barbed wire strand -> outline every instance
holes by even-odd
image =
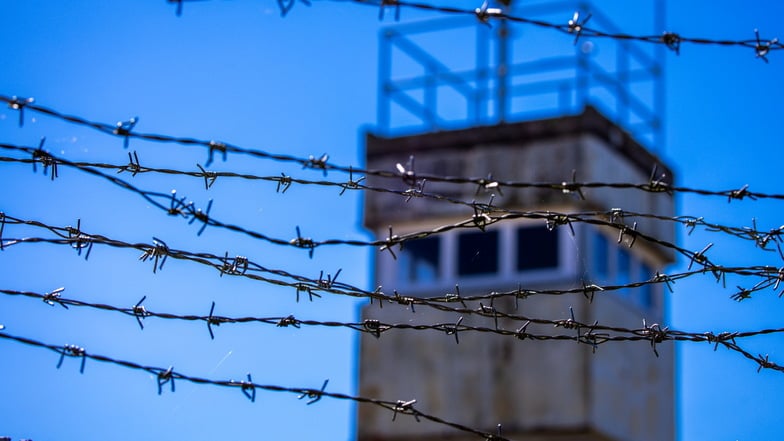
[[[357,167],[332,164],[328,162],[329,157],[326,153],[318,157],[312,156],[306,158],[245,148],[223,142],[202,140],[186,137],[178,137],[160,134],[145,134],[132,131],[138,122],[138,117],[114,125],[90,121],[79,116],[67,115],[56,110],[37,105],[32,98],[11,97],[0,95],[0,102],[5,102],[11,108],[21,112],[25,109],[43,114],[69,123],[93,128],[105,134],[122,138],[126,141],[132,138],[148,141],[179,144],[189,146],[200,146],[208,149],[208,159],[204,167],[211,165],[215,154],[221,154],[225,160],[228,153],[241,154],[253,157],[297,164],[305,168],[321,171],[325,174],[330,171],[371,175],[410,183],[423,180],[455,184],[464,184],[488,188],[548,188],[559,191],[581,188],[598,188],[635,189],[655,193],[691,193],[704,196],[718,196],[729,200],[758,199],[784,200],[784,194],[767,193],[750,191],[747,186],[730,190],[710,190],[677,186],[668,183],[653,175],[649,183],[575,183],[571,182],[553,183],[536,183],[521,181],[492,179],[487,177],[473,177],[443,176],[426,173],[417,173],[413,170],[369,170]]]
[[[257,383],[252,381],[248,373],[248,381],[226,380],[218,380],[188,375],[173,370],[173,367],[165,368],[144,365],[130,361],[118,359],[103,355],[89,353],[84,348],[70,344],[60,346],[46,343],[29,338],[11,335],[5,332],[0,332],[0,338],[39,348],[48,349],[61,355],[58,368],[62,365],[64,357],[82,358],[81,372],[84,372],[85,361],[89,359],[122,367],[133,370],[146,372],[156,377],[157,381],[158,393],[162,394],[163,386],[169,384],[173,393],[175,380],[189,382],[194,384],[239,389],[250,401],[255,401],[255,391],[259,390],[297,394],[299,399],[308,399],[306,404],[311,405],[326,397],[335,399],[352,401],[357,403],[373,405],[391,411],[394,418],[398,415],[409,415],[417,419],[423,419],[467,433],[490,439],[511,441],[489,433],[425,413],[414,407],[416,400],[407,400],[389,401],[368,397],[350,395],[326,390],[327,380],[320,389],[300,387],[290,387]]]
[[[207,171],[198,164],[199,171],[144,167],[140,165],[138,155],[129,153],[130,162],[126,165],[88,162],[74,162],[46,153],[41,153],[40,148],[36,148],[0,143],[1,148],[32,154],[32,158],[17,158],[0,156],[0,162],[13,162],[31,164],[42,163],[45,174],[50,166],[53,170],[52,179],[56,176],[55,169],[58,164],[83,170],[109,180],[115,184],[144,196],[150,196],[149,203],[156,197],[168,199],[169,205],[155,204],[159,208],[172,211],[171,194],[139,190],[126,182],[99,172],[95,173],[90,169],[110,169],[133,174],[158,173],[166,175],[179,175],[204,179],[207,191],[218,177],[236,178],[276,182],[276,192],[285,192],[293,184],[339,187],[341,196],[346,190],[367,191],[399,195],[408,201],[413,197],[436,200],[466,207],[474,211],[474,220],[484,224],[483,217],[491,213],[502,213],[519,215],[523,218],[544,219],[549,222],[565,216],[582,217],[599,217],[599,223],[608,219],[649,219],[676,223],[687,227],[690,235],[698,225],[709,232],[722,232],[740,239],[752,241],[761,249],[768,251],[777,251],[784,259],[784,254],[780,246],[784,232],[784,225],[764,231],[756,228],[756,220],[752,218],[752,227],[738,227],[708,222],[703,217],[689,216],[666,216],[649,213],[641,213],[619,209],[600,211],[562,213],[538,210],[515,210],[492,204],[492,195],[490,203],[478,203],[474,200],[468,201],[435,193],[430,193],[412,188],[405,190],[398,190],[361,184],[364,177],[354,180],[353,175],[345,182],[297,178],[283,174],[279,176],[265,176],[227,172]],[[582,188],[596,188],[595,183],[584,184],[574,182],[541,184],[551,188],[562,187],[558,192],[582,195]],[[741,193],[745,188],[727,199],[744,197]],[[618,222],[614,220],[609,222],[615,229],[619,227]],[[776,244],[776,250],[767,247],[772,243]],[[183,210],[178,214],[188,214],[188,210]],[[198,217],[199,209],[192,214]]]
[[[739,301],[750,298],[753,293],[771,288],[776,291],[784,277],[784,270],[767,266],[743,267],[717,267],[714,274],[704,268],[671,275],[658,273],[649,280],[632,282],[627,284],[602,286],[584,282],[577,288],[554,290],[541,290],[523,289],[521,285],[516,289],[503,292],[496,292],[475,296],[461,296],[457,284],[454,293],[447,293],[439,297],[421,297],[402,295],[395,289],[393,295],[385,294],[380,286],[373,291],[364,290],[336,280],[342,269],[337,270],[333,276],[322,271],[317,280],[277,269],[269,269],[243,256],[229,258],[227,253],[222,256],[203,252],[197,253],[170,248],[163,240],[155,238],[152,244],[140,243],[134,244],[87,233],[77,227],[55,227],[36,221],[19,219],[0,212],[0,227],[16,224],[45,229],[55,234],[57,238],[30,237],[18,239],[0,239],[0,249],[25,243],[42,243],[66,245],[75,249],[80,256],[83,250],[87,259],[94,244],[102,244],[117,248],[134,249],[143,253],[138,260],[153,262],[153,272],[161,270],[168,257],[198,263],[218,270],[221,276],[225,274],[243,277],[279,286],[294,288],[298,299],[301,293],[306,293],[311,301],[325,293],[377,300],[382,307],[383,302],[404,305],[413,311],[416,304],[441,310],[465,314],[475,314],[496,319],[500,317],[526,322],[530,318],[501,312],[492,306],[495,299],[506,297],[514,298],[516,310],[518,301],[536,295],[552,295],[581,294],[591,302],[596,294],[661,283],[671,290],[671,284],[680,279],[706,273],[711,274],[717,282],[726,282],[724,276],[728,274],[756,277],[760,279],[752,288],[737,287],[738,291],[730,297]],[[466,301],[490,301],[490,307],[481,304],[477,309],[466,308]],[[256,273],[265,273],[283,277],[291,280],[274,279]],[[444,304],[460,302],[464,308],[451,307]]]
[[[277,245],[288,246],[307,250],[311,258],[317,247],[333,245],[347,245],[365,247],[377,247],[381,251],[389,251],[395,257],[393,246],[401,247],[407,241],[420,239],[457,229],[476,228],[483,230],[488,226],[508,219],[535,218],[545,220],[548,228],[552,230],[559,226],[566,225],[573,231],[572,222],[579,222],[610,227],[619,230],[619,243],[628,235],[631,247],[639,239],[675,251],[690,260],[691,264],[697,263],[706,268],[718,271],[721,267],[710,262],[705,254],[712,244],[697,253],[672,243],[644,233],[636,229],[636,224],[631,228],[624,223],[581,217],[570,214],[556,215],[549,212],[542,214],[529,213],[521,214],[508,213],[499,215],[488,214],[483,206],[475,205],[475,209],[480,208],[471,218],[432,229],[401,235],[390,234],[386,239],[369,241],[365,240],[339,239],[314,240],[309,237],[302,236],[299,226],[294,227],[298,235],[293,239],[287,240],[269,236],[263,233],[219,221],[209,215],[212,205],[211,199],[205,210],[195,207],[193,202],[187,202],[187,197],[177,197],[176,190],[170,193],[152,192],[141,190],[127,182],[89,167],[78,167],[77,169],[105,179],[125,189],[138,194],[157,208],[172,216],[180,216],[192,223],[198,220],[202,225],[196,235],[201,235],[207,226],[218,227]],[[56,165],[59,161],[48,153],[38,153],[33,156],[44,165],[44,173],[49,166],[52,170],[52,177],[56,176]],[[771,238],[778,244],[779,237],[772,236],[760,245],[764,250]],[[169,202],[168,206],[155,200],[157,198]]]
[[[676,341],[717,343],[726,341],[734,343],[738,339],[784,333],[784,328],[770,328],[751,331],[722,332],[717,334],[711,331],[699,333],[675,330],[655,324],[648,326],[645,322],[642,328],[631,328],[582,322],[574,319],[573,311],[569,319],[521,318],[527,320],[523,326],[515,329],[479,326],[464,324],[461,315],[457,322],[426,324],[402,323],[388,323],[373,319],[367,319],[360,322],[327,321],[298,319],[292,315],[272,317],[228,317],[213,314],[215,305],[213,301],[209,315],[186,315],[163,312],[156,312],[148,309],[142,303],[146,300],[146,296],[131,307],[121,307],[100,303],[88,302],[62,297],[65,288],[61,287],[46,293],[40,293],[7,289],[0,289],[0,294],[37,299],[51,306],[58,305],[67,310],[70,306],[83,307],[102,311],[119,313],[134,317],[143,331],[143,321],[149,317],[190,322],[199,321],[207,324],[211,337],[215,338],[211,326],[230,324],[258,323],[286,328],[290,327],[298,329],[303,326],[314,326],[334,328],[345,328],[360,332],[367,333],[379,338],[382,334],[392,330],[433,331],[442,332],[449,336],[453,335],[457,344],[459,344],[458,334],[468,332],[488,333],[523,340],[543,341],[556,340],[567,340],[587,344],[593,347],[594,353],[598,345],[610,342],[624,342],[639,341],[650,342],[654,332],[657,342]],[[563,329],[577,329],[577,334],[533,333],[527,330],[530,324],[550,326]],[[731,350],[737,351],[736,347],[726,346]]]
[[[590,11],[577,11],[561,23],[526,17],[514,14],[513,9],[509,12],[505,12],[501,7],[490,7],[488,2],[484,1],[479,7],[472,9],[459,8],[450,6],[442,6],[426,3],[403,0],[336,0],[342,2],[347,1],[358,4],[367,5],[383,9],[388,7],[405,8],[435,12],[446,15],[453,15],[474,17],[483,23],[489,23],[493,21],[504,20],[509,22],[530,25],[555,31],[574,37],[575,44],[581,38],[598,38],[627,41],[635,41],[665,46],[677,54],[680,53],[681,44],[686,43],[698,45],[709,45],[729,47],[739,47],[753,49],[757,58],[761,58],[767,63],[767,55],[772,51],[784,49],[784,45],[776,38],[765,40],[761,38],[758,30],[754,28],[754,38],[734,40],[683,36],[678,33],[664,30],[658,35],[637,35],[625,33],[606,32],[587,25],[591,17]],[[580,13],[586,14],[581,18]]]

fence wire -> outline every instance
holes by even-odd
[[[664,46],[679,55],[682,44],[719,46],[720,47],[738,47],[753,50],[756,57],[768,64],[768,56],[773,52],[784,49],[784,45],[778,38],[764,39],[757,28],[753,30],[754,38],[738,39],[720,39],[685,36],[679,33],[662,29],[659,35],[638,35],[620,32],[607,32],[590,26],[591,11],[576,11],[561,22],[556,22],[526,17],[515,12],[512,7],[499,5],[491,7],[489,1],[477,2],[477,8],[463,8],[437,4],[402,0],[332,0],[338,2],[345,2],[379,8],[378,20],[383,20],[387,10],[393,9],[395,21],[400,20],[402,8],[436,13],[443,16],[455,16],[472,17],[485,24],[502,21],[527,25],[551,30],[569,36],[576,44],[580,38],[597,38],[624,41],[635,41]],[[286,16],[295,6],[297,0],[276,0],[282,16]],[[182,16],[184,3],[198,0],[165,0],[176,5],[176,16]],[[311,0],[299,0],[305,6],[311,6]]]
[[[19,111],[19,125],[23,126],[25,111],[33,111],[69,123],[94,129],[107,135],[123,138],[123,147],[127,149],[131,139],[206,148],[208,154],[204,167],[209,167],[218,154],[225,163],[229,154],[239,154],[255,158],[299,165],[306,169],[321,171],[326,176],[329,171],[341,172],[349,174],[370,175],[404,182],[408,187],[422,181],[470,185],[480,190],[493,189],[500,192],[505,188],[533,188],[550,189],[560,192],[577,192],[581,189],[597,188],[630,189],[653,193],[687,193],[725,198],[729,201],[749,199],[765,199],[784,200],[784,194],[751,191],[746,185],[738,189],[716,190],[694,188],[672,185],[653,172],[648,183],[572,182],[544,183],[495,179],[488,177],[444,176],[427,173],[420,173],[402,164],[391,164],[388,170],[368,170],[362,168],[330,163],[328,152],[306,158],[243,147],[221,141],[196,139],[191,137],[180,137],[162,134],[147,134],[133,131],[139,121],[138,117],[112,124],[92,121],[80,116],[69,115],[60,111],[35,104],[35,98],[0,95],[0,102],[6,103],[9,108]],[[137,157],[129,162],[126,169],[131,172],[141,168]],[[41,144],[37,150],[44,160],[51,155]],[[287,186],[287,177],[282,175],[281,186]],[[209,183],[214,174],[204,171]],[[349,179],[347,186],[352,187],[351,182],[360,183]]]
[[[677,280],[699,275],[709,275],[726,288],[726,275],[752,278],[755,284],[750,288],[739,287],[731,297],[738,301],[750,298],[753,293],[769,289],[777,291],[784,278],[784,269],[766,265],[733,267],[712,264],[704,257],[704,250],[691,257],[698,267],[684,272],[668,274],[657,273],[650,279],[615,285],[599,285],[586,281],[579,287],[567,289],[535,289],[519,287],[513,290],[491,292],[483,295],[461,296],[457,284],[454,293],[445,293],[441,296],[420,297],[401,294],[394,288],[394,295],[386,294],[381,286],[372,291],[366,290],[337,280],[343,269],[339,268],[333,275],[322,270],[317,278],[310,278],[280,269],[270,268],[244,256],[229,257],[228,251],[222,255],[208,252],[196,252],[172,248],[162,239],[153,237],[152,243],[131,243],[97,234],[87,233],[78,226],[57,227],[34,220],[22,219],[0,212],[0,250],[14,246],[39,243],[68,246],[74,249],[87,260],[93,251],[93,245],[103,245],[123,249],[132,249],[142,253],[138,259],[143,262],[151,261],[153,273],[162,270],[168,258],[187,261],[216,269],[220,275],[238,276],[279,286],[295,288],[298,301],[300,293],[306,293],[311,301],[325,293],[377,300],[411,306],[424,305],[456,311],[439,304],[470,301],[491,300],[507,297],[514,298],[516,308],[519,300],[538,295],[552,295],[581,294],[591,301],[597,294],[657,284],[665,285],[672,292],[672,286]],[[33,236],[17,238],[3,238],[7,225],[21,225],[45,230],[52,233],[54,237]],[[458,311],[470,313],[470,309]]]
[[[675,330],[658,323],[632,327],[581,320],[570,307],[561,318],[521,315],[519,303],[531,297],[571,295],[593,301],[595,296],[659,285],[671,292],[673,283],[687,278],[707,276],[726,288],[728,276],[747,281],[729,296],[740,302],[765,291],[783,295],[784,265],[728,266],[708,257],[713,242],[696,251],[636,229],[638,220],[654,221],[683,227],[689,235],[697,229],[711,234],[743,240],[783,261],[782,242],[784,226],[763,231],[753,220],[751,226],[726,225],[694,216],[667,216],[616,209],[600,211],[565,212],[516,210],[494,205],[492,196],[483,203],[425,190],[425,182],[439,182],[492,193],[508,188],[549,190],[583,199],[583,190],[601,188],[649,193],[686,194],[725,198],[729,201],[784,200],[784,194],[752,192],[747,186],[732,190],[714,190],[674,186],[653,172],[648,183],[603,182],[531,182],[417,173],[411,164],[390,164],[389,170],[372,170],[330,163],[328,155],[302,157],[241,147],[223,142],[136,132],[139,117],[115,124],[95,122],[35,104],[34,99],[0,96],[0,100],[19,112],[19,126],[25,123],[25,112],[34,112],[122,139],[126,149],[132,139],[207,148],[206,162],[194,169],[144,167],[136,151],[127,151],[128,164],[70,160],[47,151],[43,140],[37,147],[0,143],[11,156],[0,156],[1,163],[27,165],[56,181],[63,167],[76,169],[142,199],[165,214],[181,218],[188,224],[196,223],[198,236],[208,227],[219,228],[271,244],[305,250],[310,256],[322,246],[369,247],[396,255],[408,242],[460,229],[479,229],[518,219],[530,219],[544,223],[548,229],[567,228],[574,234],[574,225],[590,225],[617,232],[618,242],[631,247],[640,241],[673,252],[689,262],[687,271],[667,274],[659,272],[647,279],[615,284],[598,284],[589,279],[565,289],[534,289],[520,285],[515,289],[461,295],[459,287],[425,297],[412,295],[390,286],[367,290],[339,279],[342,269],[323,271],[316,277],[268,266],[255,256],[231,256],[228,251],[207,252],[176,249],[157,236],[149,243],[131,242],[83,230],[80,219],[75,226],[58,226],[0,211],[0,251],[35,243],[68,247],[87,260],[97,252],[95,245],[132,251],[156,273],[163,270],[167,259],[191,262],[215,271],[219,276],[241,277],[265,284],[287,288],[311,302],[328,295],[367,299],[379,307],[406,308],[413,314],[419,307],[451,314],[452,320],[427,323],[406,322],[317,320],[297,318],[295,314],[272,316],[227,316],[216,314],[217,304],[212,302],[206,315],[183,314],[147,309],[144,295],[135,305],[123,306],[63,297],[64,287],[43,293],[0,287],[0,294],[39,300],[64,311],[72,306],[131,317],[144,330],[145,320],[154,319],[204,323],[211,338],[216,338],[214,327],[223,324],[256,324],[299,329],[305,327],[341,328],[381,338],[389,332],[442,332],[448,342],[460,343],[460,336],[469,333],[533,342],[570,341],[589,346],[594,352],[604,343],[649,345],[655,356],[659,344],[677,342],[709,343],[716,351],[720,346],[755,363],[758,370],[784,371],[784,366],[740,346],[737,341],[784,333],[784,328],[769,328],[746,331],[694,332]],[[283,238],[219,220],[212,212],[212,200],[202,208],[175,192],[145,190],[121,178],[153,175],[191,177],[202,181],[207,192],[219,178],[274,183],[276,192],[284,193],[293,185],[322,188],[335,198],[349,191],[393,194],[406,201],[416,197],[433,203],[455,204],[465,208],[464,220],[404,234],[395,234],[390,226],[388,237],[376,240],[314,239],[302,234],[299,225],[293,224],[294,238]],[[390,411],[393,420],[400,414],[426,420],[487,439],[506,439],[502,436],[418,411],[415,399],[396,400],[348,395],[326,391],[327,382],[319,389],[256,384],[248,374],[247,381],[219,380],[191,376],[166,368],[149,366],[92,353],[77,345],[54,345],[0,331],[1,338],[59,353],[58,368],[66,358],[79,358],[83,372],[86,360],[99,361],[149,373],[157,378],[158,392],[174,387],[175,380],[238,389],[253,402],[257,390],[295,393],[312,404],[325,397],[378,406]],[[322,179],[209,170],[217,156],[226,161],[229,154],[298,165],[324,174]],[[346,180],[327,179],[328,171],[348,175]],[[367,175],[382,178],[377,186],[365,183]],[[381,6],[417,6],[413,3],[388,2]],[[485,324],[472,324],[463,318],[478,317]],[[586,37],[591,29],[571,30]],[[499,299],[513,299],[501,307]],[[511,20],[511,16],[487,16]],[[624,38],[620,35],[590,35]],[[769,49],[780,49],[778,42]]]
[[[215,338],[213,327],[223,324],[242,324],[255,323],[287,328],[315,327],[344,328],[381,338],[382,334],[396,330],[434,331],[454,337],[455,343],[459,344],[459,335],[465,333],[485,333],[522,340],[543,341],[553,340],[562,341],[572,341],[589,345],[595,352],[599,345],[610,342],[644,342],[649,344],[657,357],[656,345],[663,342],[706,342],[712,344],[716,350],[720,345],[746,356],[745,352],[736,344],[737,340],[758,336],[784,333],[784,328],[770,328],[751,331],[724,332],[717,334],[710,331],[702,332],[678,331],[655,323],[648,325],[644,320],[641,328],[630,328],[582,322],[575,319],[573,309],[568,319],[544,319],[532,317],[516,316],[516,321],[525,321],[521,327],[507,329],[498,326],[498,314],[496,314],[495,327],[480,326],[464,324],[462,314],[455,322],[443,323],[415,324],[409,322],[389,323],[373,319],[367,319],[360,322],[348,322],[299,319],[292,315],[272,317],[228,317],[215,314],[215,301],[211,305],[209,315],[179,314],[153,311],[144,306],[145,295],[133,306],[123,307],[62,297],[65,288],[61,287],[46,293],[40,293],[0,288],[0,294],[37,299],[51,306],[59,305],[66,310],[71,306],[82,307],[134,317],[142,331],[145,319],[150,318],[205,323],[211,339]],[[545,325],[559,329],[574,329],[575,333],[561,334],[529,332],[528,327],[532,325]],[[766,360],[767,364],[761,367],[782,370],[780,365]],[[490,307],[479,307],[484,312],[488,312]],[[505,320],[514,316],[502,314]]]
[[[420,411],[414,407],[416,400],[408,400],[388,401],[372,398],[327,391],[328,380],[324,381],[321,388],[290,387],[257,383],[252,380],[251,373],[247,374],[247,380],[217,380],[189,375],[175,371],[173,367],[164,368],[144,365],[131,361],[118,359],[103,355],[90,353],[84,348],[73,344],[57,345],[49,344],[25,337],[14,336],[0,331],[0,338],[43,349],[47,349],[60,354],[57,369],[62,366],[66,357],[80,359],[80,372],[84,373],[87,359],[111,364],[132,370],[147,372],[156,378],[159,396],[166,388],[175,393],[175,381],[183,381],[200,385],[239,389],[250,401],[255,402],[256,390],[275,392],[284,392],[298,395],[298,399],[307,399],[306,404],[311,405],[319,401],[324,397],[372,405],[388,410],[394,419],[399,415],[408,415],[418,419],[424,419],[468,433],[491,439],[510,441],[505,438],[440,418]]]
[[[462,200],[440,194],[421,191],[397,190],[360,184],[362,178],[343,182],[294,178],[281,173],[281,176],[262,176],[229,172],[208,172],[199,166],[200,172],[143,167],[138,164],[138,155],[129,153],[130,165],[115,165],[103,163],[73,162],[33,148],[0,143],[1,148],[29,153],[33,158],[16,158],[0,156],[0,162],[32,163],[34,173],[39,162],[45,174],[50,167],[52,180],[57,176],[57,165],[75,168],[106,180],[141,197],[170,216],[180,216],[192,223],[197,220],[202,224],[197,234],[201,234],[207,226],[216,226],[275,244],[308,249],[311,256],[316,247],[327,245],[373,246],[394,253],[393,246],[402,247],[406,241],[414,240],[458,228],[477,228],[484,231],[487,226],[506,220],[526,219],[543,220],[550,230],[566,224],[573,231],[572,224],[578,222],[611,228],[617,230],[619,244],[627,237],[632,247],[638,237],[663,247],[672,249],[692,261],[698,261],[712,271],[719,268],[710,264],[705,255],[706,249],[696,252],[684,249],[672,243],[644,235],[636,230],[636,220],[643,219],[675,223],[685,227],[690,235],[698,226],[709,232],[721,232],[734,237],[754,242],[755,246],[766,251],[775,251],[784,259],[784,252],[781,247],[784,226],[767,230],[758,229],[754,218],[751,226],[738,227],[705,221],[704,217],[686,216],[666,216],[650,213],[640,213],[619,209],[600,211],[561,213],[552,211],[520,211],[493,205],[492,198],[488,204]],[[302,236],[297,226],[298,237],[289,240],[273,237],[235,225],[227,224],[209,216],[212,205],[211,199],[205,210],[198,208],[184,196],[178,197],[176,192],[144,191],[114,176],[103,173],[99,169],[114,169],[119,173],[128,171],[134,176],[138,173],[155,173],[203,178],[206,190],[210,188],[218,176],[276,182],[276,192],[285,192],[292,183],[341,188],[339,196],[347,190],[359,190],[395,194],[409,201],[413,196],[465,206],[473,212],[472,216],[464,221],[450,226],[446,225],[432,231],[420,231],[403,235],[390,234],[385,241],[365,241],[330,239],[318,241]],[[570,183],[573,192],[581,195],[581,189],[586,184]]]

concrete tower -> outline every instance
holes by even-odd
[[[672,345],[659,345],[657,358],[646,342],[608,343],[595,348],[570,341],[533,341],[480,333],[462,333],[457,345],[454,337],[435,332],[394,331],[377,338],[364,333],[361,339],[359,382],[361,395],[399,399],[417,399],[418,409],[455,422],[492,431],[500,423],[504,437],[529,440],[671,440],[674,436],[673,358]],[[376,284],[410,297],[445,296],[458,284],[462,296],[518,289],[566,289],[590,284],[613,285],[649,280],[673,259],[669,252],[638,239],[631,248],[628,236],[619,243],[618,229],[576,224],[553,227],[544,220],[509,220],[487,227],[485,233],[477,229],[459,229],[409,243],[394,258],[388,253],[379,254],[375,264]],[[405,162],[414,154],[416,173],[456,176],[486,176],[526,182],[569,182],[573,169],[584,182],[648,182],[654,165],[669,178],[670,171],[622,130],[589,106],[580,115],[397,138],[367,137],[367,166],[378,169]],[[635,328],[664,321],[662,286],[650,285],[640,289],[595,294],[592,303],[582,295],[534,296],[524,299],[503,298],[492,306],[499,310],[536,318],[569,319],[571,307],[577,321]],[[618,209],[643,213],[673,214],[673,202],[670,194],[583,188],[584,199],[551,190],[503,189],[503,196],[496,194],[494,205],[515,210],[565,213]],[[470,219],[473,212],[463,206],[380,193],[367,193],[364,225],[383,240],[392,224],[396,235],[421,231]],[[459,434],[439,426],[400,417],[393,422],[387,412],[361,406],[358,417],[359,440],[460,440]],[[363,307],[363,319],[375,319],[385,323],[455,323],[455,315],[421,308],[379,307],[378,302]],[[426,191],[469,201],[476,198],[476,187],[428,183]],[[637,231],[672,242],[675,234],[666,224],[638,221]],[[465,315],[461,324],[495,327],[494,320]],[[566,333],[565,329],[531,324],[526,331],[533,333]],[[498,328],[516,330],[522,323],[499,319]]]
[[[460,332],[459,340],[445,332],[394,330],[379,335],[362,334],[359,358],[359,395],[394,400],[415,400],[419,411],[493,433],[500,423],[503,437],[529,441],[670,440],[674,438],[673,345],[657,345],[657,357],[648,342],[608,342],[597,346],[571,341],[539,341],[479,332]],[[603,219],[616,225],[560,224],[546,214],[620,210],[671,216],[675,212],[671,194],[602,188],[583,188],[581,193],[539,188],[512,188],[427,182],[423,191],[465,201],[487,202],[493,193],[493,206],[544,215],[503,221],[484,228],[461,228],[405,243],[399,251],[375,254],[375,286],[382,286],[384,292],[416,297],[442,297],[459,287],[461,297],[517,290],[569,289],[589,285],[617,285],[650,280],[674,260],[671,251],[618,232],[625,226],[668,242],[675,242],[672,224],[607,215]],[[412,192],[410,200],[395,194],[366,192],[363,225],[381,241],[388,237],[390,225],[396,235],[425,231],[473,218],[472,207],[416,197],[421,175],[480,177],[491,175],[496,180],[531,182],[571,182],[574,172],[579,182],[647,183],[655,167],[657,179],[673,182],[669,168],[631,136],[617,121],[596,110],[587,99],[578,103],[579,111],[563,116],[397,137],[368,134],[366,138],[366,164],[369,169],[395,170],[397,163],[415,176],[404,179],[368,177],[368,185]],[[465,308],[495,310],[532,318],[579,321],[634,329],[666,320],[662,285],[654,284],[636,288],[595,294],[535,295],[524,298],[505,297],[483,302],[466,302]],[[469,440],[477,437],[408,416],[392,417],[378,407],[359,406],[357,421],[358,440]],[[461,317],[463,325],[515,331],[525,324],[515,320],[439,311],[424,307],[412,308],[374,303],[362,307],[362,318],[387,323],[425,324],[454,323]],[[576,330],[533,323],[526,327],[527,333],[545,335],[573,334]],[[448,306],[463,307],[459,301]]]

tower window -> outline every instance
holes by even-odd
[[[600,283],[606,283],[609,279],[610,262],[609,261],[609,242],[605,236],[598,232],[594,232],[593,237],[593,263],[596,281]]]
[[[525,227],[517,229],[517,270],[522,271],[540,269],[554,268],[558,267],[559,261],[559,243],[558,232],[554,230],[550,230],[543,226],[538,226],[534,227]]]
[[[640,303],[642,307],[650,309],[654,304],[654,299],[653,295],[654,287],[655,286],[648,284],[639,287]],[[649,265],[642,263],[640,267],[640,281],[650,280],[655,275],[653,269]]]
[[[436,280],[439,275],[440,249],[440,238],[436,236],[431,236],[424,238],[410,241],[405,243],[399,258],[399,265],[403,272],[403,277],[408,280],[414,282],[428,282]]]
[[[497,273],[499,265],[499,235],[497,230],[482,232],[469,232],[458,235],[458,271],[459,275],[476,275]]]

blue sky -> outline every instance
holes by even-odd
[[[181,18],[166,1],[82,2],[33,1],[0,3],[1,95],[33,96],[42,105],[108,123],[139,116],[138,131],[227,141],[241,146],[304,157],[329,153],[330,163],[362,165],[362,131],[375,122],[377,79],[377,35],[381,26],[374,8],[339,2],[297,3],[288,16],[281,18],[275,2],[250,0],[187,2]],[[38,440],[55,439],[227,438],[350,439],[353,433],[353,406],[327,398],[309,406],[292,395],[259,392],[256,403],[249,403],[238,391],[184,384],[158,397],[154,377],[91,361],[82,376],[76,359],[67,359],[57,371],[58,354],[0,341],[0,435]],[[27,336],[55,344],[75,343],[92,352],[212,378],[243,379],[248,371],[259,383],[318,388],[328,378],[330,391],[351,393],[355,390],[356,334],[343,330],[313,328],[291,329],[252,324],[220,326],[213,341],[204,325],[148,319],[142,332],[133,318],[75,308],[67,311],[28,299],[4,297],[0,299],[0,321],[10,334]],[[666,54],[667,143],[657,151],[672,164],[680,185],[718,190],[741,188],[781,194],[779,165],[782,61],[780,52],[771,54],[766,65],[751,49],[683,45],[680,55]],[[66,247],[23,245],[0,252],[1,288],[47,292],[64,285],[66,297],[131,307],[144,295],[149,310],[206,315],[213,300],[220,315],[286,316],[350,322],[358,317],[358,302],[336,297],[296,303],[294,291],[217,275],[212,271],[172,259],[156,274],[132,252],[95,247],[88,262]],[[197,238],[198,227],[164,215],[139,198],[72,169],[61,167],[54,183],[26,165],[5,164],[0,168],[1,212],[65,227],[81,219],[83,230],[133,242],[149,242],[154,235],[174,248],[249,256],[268,265],[313,277],[342,269],[341,280],[368,288],[371,250],[351,247],[319,248],[311,260],[304,251],[284,249],[211,228]],[[777,399],[784,391],[784,376],[775,372],[756,372],[756,364],[708,345],[678,345],[677,397],[678,439],[771,439],[778,429]],[[220,180],[207,192],[199,180],[148,175],[124,176],[143,189],[165,192],[175,189],[203,208],[212,197],[214,217],[283,238],[294,238],[296,225],[311,238],[369,239],[360,226],[359,193],[293,185],[285,194],[275,193],[275,183]],[[679,282],[669,299],[671,327],[691,331],[730,331],[782,326],[780,298],[767,291],[739,304],[708,276]],[[752,38],[755,27],[768,39],[780,34],[784,6],[771,0],[751,3],[695,1],[668,5],[668,28],[683,35],[735,39]],[[45,148],[70,160],[126,163],[122,140],[27,112],[24,128],[18,128],[16,110],[0,109],[0,141],[34,146],[46,135]],[[755,217],[761,230],[780,226],[783,211],[780,203],[679,196],[678,212],[736,226],[749,226]],[[715,241],[710,257],[724,265],[780,264],[774,255],[757,253],[749,244],[698,231],[689,236],[680,231],[680,244],[695,251]],[[132,141],[130,147],[147,167],[193,168],[207,160],[203,149]],[[213,169],[319,179],[322,174],[277,162],[231,155],[226,163],[216,160]],[[601,7],[629,32],[642,32],[651,9],[648,3],[607,2]],[[750,350],[784,362],[782,339],[772,336],[749,343]],[[30,232],[7,227],[4,238]],[[423,16],[404,9],[403,19]]]

